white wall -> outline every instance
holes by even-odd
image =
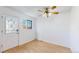
[[[20,27],[20,32],[19,43],[20,45],[25,43],[28,42],[28,41],[36,38],[35,25],[35,19],[33,18],[18,12],[19,11],[17,11],[3,7],[0,7],[0,16],[4,15],[5,16],[11,16],[15,17],[20,21],[26,18],[27,20],[27,18],[32,19],[33,25],[32,26],[32,30],[27,30],[23,31],[24,29],[23,30],[21,25]],[[10,48],[14,47],[18,45],[18,35],[16,33],[12,34],[14,33],[9,34],[5,34],[5,26],[4,27],[4,37],[2,41],[1,41],[3,45],[2,49],[3,47],[3,50],[6,50]],[[5,25],[5,23],[3,24]],[[1,20],[1,19],[0,18],[0,20]],[[20,22],[20,24],[21,24],[21,23]],[[1,48],[1,47],[0,46],[0,48]]]
[[[76,7],[76,6],[72,8],[71,15],[71,25],[70,29],[71,33],[70,37],[71,39],[71,46],[72,52],[79,52],[79,6]]]
[[[52,17],[46,19],[44,18],[39,18],[37,21],[37,27],[38,39],[41,40],[46,41],[50,43],[56,44],[67,47],[70,47],[70,37],[69,39],[70,34],[69,30],[70,24],[69,26],[70,21],[69,17],[70,19],[70,13],[61,13],[63,14],[59,14],[57,17],[56,15]]]
[[[36,23],[35,19],[34,19],[30,17],[23,17],[25,18],[21,18],[20,21],[20,26],[19,24],[20,28],[20,44],[23,44],[31,40],[37,39],[36,38]],[[25,20],[23,19],[32,20],[32,29],[24,29],[22,26],[22,22],[21,24],[22,20]]]

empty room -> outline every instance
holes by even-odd
[[[79,25],[79,6],[0,6],[0,53],[72,53],[79,52],[79,46],[78,48],[79,42],[79,27],[78,29]]]

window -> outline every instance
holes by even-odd
[[[32,20],[24,19],[23,21],[22,19],[23,28],[26,29],[32,29]]]
[[[32,29],[32,21],[31,20],[27,20],[27,29]]]
[[[18,26],[18,20],[14,17],[6,17],[6,33],[12,33],[17,32]]]

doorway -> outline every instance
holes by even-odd
[[[18,18],[11,16],[0,16],[0,52],[2,52],[10,48],[12,48],[18,46],[19,46],[19,25]]]

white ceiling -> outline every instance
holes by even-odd
[[[41,14],[41,13],[37,11],[45,7],[48,7],[46,6],[7,6],[4,8],[8,8],[14,11],[16,11],[20,13],[34,17],[39,17],[37,16]],[[57,10],[61,13],[70,12],[70,11],[72,7],[70,6],[58,6]]]

